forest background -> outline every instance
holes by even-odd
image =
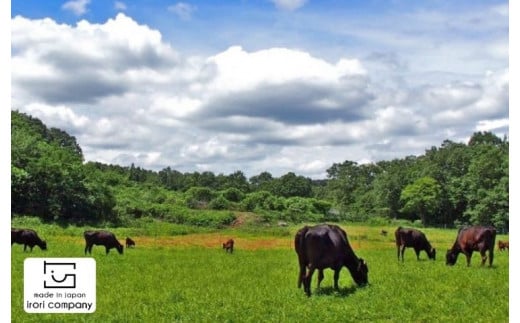
[[[398,159],[361,164],[348,160],[332,164],[327,170],[327,178],[315,180],[290,172],[277,178],[267,171],[247,178],[240,169],[230,174],[207,172],[180,172],[167,167],[159,171],[147,170],[133,165],[111,165],[85,160],[80,146],[74,137],[57,128],[49,128],[38,119],[17,111],[11,111],[11,217],[30,215],[38,217],[45,221],[83,225],[130,226],[136,219],[149,218],[175,223],[200,226],[221,227],[232,224],[241,212],[255,212],[260,223],[289,223],[335,221],[347,221],[380,224],[401,220],[417,226],[455,227],[467,224],[494,225],[502,233],[509,232],[509,140],[488,132],[475,132],[467,143],[446,140],[438,147],[432,146],[419,156],[404,156]]]

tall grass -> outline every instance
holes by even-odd
[[[191,247],[180,248],[172,245],[140,247],[129,249],[122,255],[112,252],[107,256],[102,247],[95,247],[93,253],[97,266],[97,311],[92,314],[26,314],[23,309],[23,260],[27,257],[83,257],[83,241],[56,232],[46,237],[53,245],[45,253],[36,247],[32,253],[23,253],[21,245],[14,245],[11,252],[12,298],[12,322],[96,321],[101,322],[343,322],[356,321],[387,322],[508,322],[509,258],[507,252],[495,252],[495,265],[491,268],[479,266],[480,258],[476,253],[469,269],[461,259],[454,267],[445,266],[442,249],[451,246],[454,231],[434,229],[424,231],[439,251],[437,261],[427,261],[425,253],[418,262],[412,250],[407,250],[404,263],[398,263],[392,238],[379,235],[380,229],[361,226],[349,227],[344,226],[357,255],[366,259],[369,267],[369,286],[357,288],[346,269],[341,272],[338,291],[332,289],[332,271],[327,270],[320,291],[316,287],[317,274],[313,279],[311,298],[306,297],[302,289],[297,288],[297,257],[291,246],[292,235],[275,236],[267,234],[266,239],[287,239],[286,247],[275,249],[244,250],[238,243],[233,254],[227,254],[218,245],[213,248]],[[243,232],[240,239],[248,239],[248,232]],[[259,233],[255,231],[250,239],[256,239]],[[226,233],[238,233],[238,229]]]

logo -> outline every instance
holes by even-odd
[[[24,264],[24,310],[29,313],[93,313],[96,308],[96,264],[94,258],[26,258]]]
[[[76,263],[74,262],[67,263],[55,262],[48,262],[44,260],[44,275],[47,275],[50,270],[50,279],[44,280],[44,288],[76,288],[76,274],[74,273],[66,273],[71,271],[75,272],[76,268]],[[55,277],[55,269],[59,272],[64,271],[62,280]]]

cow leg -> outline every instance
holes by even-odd
[[[472,255],[472,251],[468,251],[463,253],[466,255],[467,265],[469,268],[470,264]]]
[[[90,245],[86,244],[84,252],[85,252],[85,256],[86,255],[88,250],[89,250],[89,246]]]
[[[300,264],[300,268],[298,280],[298,288],[300,288],[302,283],[303,282],[305,281],[306,271],[306,266],[302,264]],[[305,287],[305,284],[304,285]]]
[[[417,260],[419,260],[420,249],[414,248],[414,250],[416,254]]]
[[[481,257],[481,266],[484,266],[487,260],[486,251],[487,250],[482,250],[480,251]]]
[[[320,288],[320,285],[324,277],[323,269],[319,269],[318,274],[318,288]]]
[[[492,247],[489,251],[489,267],[491,267],[493,263],[494,255],[494,251]]]
[[[400,249],[401,257],[401,261],[404,262],[404,253],[406,246],[402,245]]]
[[[311,296],[311,289],[310,291],[312,276],[315,270],[315,267],[312,265],[310,265],[307,273],[304,280],[304,289],[307,295],[307,296]]]
[[[110,251],[109,247],[106,247],[106,255],[110,254],[109,253],[109,249]]]
[[[341,266],[339,269],[335,269],[334,272],[334,289],[338,290],[339,288],[338,282],[339,278],[339,273],[340,275]]]

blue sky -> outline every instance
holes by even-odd
[[[11,107],[39,118],[49,126],[62,128],[76,137],[88,160],[125,165],[135,164],[148,169],[159,170],[168,166],[183,172],[207,171],[227,174],[241,169],[249,178],[265,170],[279,177],[289,171],[314,178],[324,178],[330,165],[348,160],[363,163],[421,154],[432,146],[440,146],[445,139],[464,143],[476,131],[492,131],[500,136],[509,135],[509,10],[507,1],[320,1],[306,0],[208,1],[16,1],[11,4]]]

